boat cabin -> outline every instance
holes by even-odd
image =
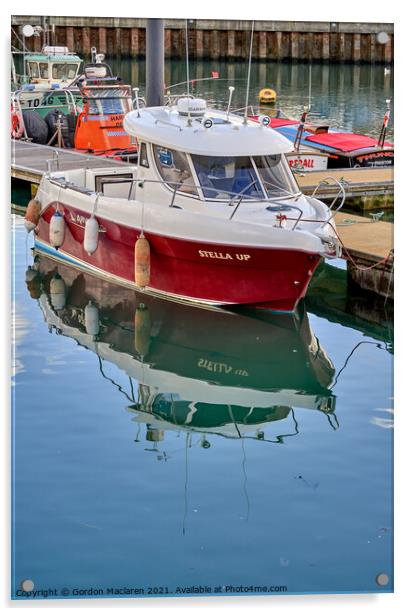
[[[319,221],[323,224],[329,208],[316,199],[302,194],[287,161],[286,154],[294,149],[292,143],[276,132],[266,127],[263,121],[257,123],[224,111],[207,108],[204,100],[181,98],[176,105],[135,109],[125,115],[123,130],[138,141],[137,164],[107,169],[82,169],[53,174],[52,182],[63,182],[65,187],[84,194],[89,204],[93,204],[98,192],[99,212],[104,211],[129,223],[143,214],[140,206],[151,206],[145,213],[150,217],[161,216],[162,223],[171,216],[170,225],[177,224],[177,218],[171,208],[182,210],[188,215],[206,215],[211,220],[220,219],[240,221],[252,221],[256,224],[304,229]]]
[[[251,122],[236,115],[206,107],[205,100],[183,98],[173,107],[154,107],[132,111],[125,117],[124,126],[127,132],[137,138],[139,145],[138,178],[150,183],[150,192],[155,200],[168,192],[168,199],[174,199],[175,203],[183,196],[202,201],[226,204],[236,199],[258,202],[273,198],[280,199],[298,198],[301,193],[285,158],[284,154],[292,150],[292,144],[282,136],[266,128],[262,123]]]
[[[91,151],[98,154],[102,153],[128,150],[132,148],[135,155],[136,151],[136,146],[133,139],[124,129],[123,124],[124,116],[132,110],[132,103],[131,86],[122,84],[106,85],[104,81],[102,85],[89,85],[91,80],[87,80],[86,85],[80,85],[83,107],[77,118],[74,143],[77,150]]]
[[[82,59],[74,53],[70,52],[67,47],[59,46],[44,46],[41,53],[35,53],[27,55],[25,59],[29,83],[50,86],[56,84],[60,86],[66,86],[72,83],[78,77]]]

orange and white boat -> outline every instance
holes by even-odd
[[[28,112],[22,109],[18,91],[12,94],[12,120],[18,116],[20,120],[20,130],[16,130],[16,122],[12,123],[12,136],[40,143],[57,146],[128,161],[135,161],[137,157],[136,140],[126,133],[123,127],[124,116],[133,109],[131,86],[124,84],[120,77],[114,76],[109,65],[103,62],[103,54],[96,54],[94,49],[91,63],[85,65],[83,74],[76,81],[75,85],[77,98],[73,99],[73,91],[59,90],[60,96],[67,99],[65,104],[56,106],[47,104],[46,114],[42,106]]]

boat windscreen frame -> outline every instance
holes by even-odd
[[[118,115],[122,114],[124,115],[132,110],[133,106],[131,90],[131,86],[124,84],[118,84],[114,85],[86,85],[80,88],[80,92],[83,99],[83,103],[88,106],[87,110],[87,114],[92,115]],[[89,110],[90,103],[95,104],[102,100],[107,101],[111,100],[124,101],[128,102],[128,110],[123,110],[119,112],[112,111],[108,112],[99,111],[98,113]],[[98,96],[98,92],[114,92],[120,90],[124,91],[124,95],[102,96]],[[97,92],[97,96],[93,94]]]
[[[190,153],[186,153],[191,165],[193,177],[197,182],[197,187],[199,188],[199,192],[202,196],[202,200],[207,201],[220,202],[227,203],[232,201],[238,197],[242,196],[242,201],[248,203],[255,203],[264,200],[281,200],[298,197],[302,194],[292,171],[284,154],[280,153],[280,165],[285,174],[289,173],[289,177],[296,190],[292,192],[290,192],[280,186],[279,189],[283,194],[271,195],[267,187],[268,182],[263,178],[255,161],[256,156],[245,156],[251,161],[251,165],[248,169],[252,168],[261,193],[260,197],[246,194],[242,195],[241,191],[235,192],[226,191],[227,197],[221,198],[206,196],[204,189],[208,190],[201,182],[193,156],[200,156]],[[234,156],[220,157],[216,156],[212,158],[226,159],[245,158],[244,156],[238,157]],[[262,158],[266,158],[266,156],[258,155]]]

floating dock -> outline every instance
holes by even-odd
[[[345,248],[343,256],[347,261],[347,267],[350,280],[365,290],[393,299],[394,283],[393,277],[394,267],[394,240],[393,223],[385,222],[381,220],[376,221],[372,219],[349,214],[342,212],[337,212],[335,219],[335,225],[337,233]]]
[[[386,167],[382,168],[353,168],[318,171],[311,171],[304,173],[295,173],[296,180],[304,194],[310,195],[321,181],[322,183],[316,194],[319,199],[328,200],[334,198],[339,191],[339,187],[330,178],[340,181],[344,186],[347,204],[361,207],[361,209],[374,209],[380,207],[393,206],[394,182],[394,167]]]
[[[50,169],[55,171],[72,169],[77,167],[88,168],[101,168],[117,166],[123,166],[127,163],[106,158],[55,147],[16,140],[11,140],[11,177],[20,180],[34,184],[39,184],[43,174]]]

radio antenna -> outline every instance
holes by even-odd
[[[246,99],[245,105],[244,118],[243,123],[247,125],[247,114],[248,108],[249,94],[250,78],[251,70],[252,50],[253,46],[254,24],[254,19],[252,22],[251,37],[250,44],[249,57],[248,74],[247,78]]]
[[[188,100],[190,95],[190,91],[189,66],[189,51],[188,28],[188,19],[186,19],[185,29],[186,47],[186,61],[187,83],[187,98]],[[190,107],[189,100],[187,104],[188,114],[188,121],[187,119],[188,126],[191,126],[191,120]]]
[[[190,86],[189,71],[189,52],[188,31],[188,20],[186,19],[185,29],[186,47],[186,71],[187,77],[186,81],[187,85],[187,92],[188,96],[190,93],[190,89],[189,91]]]

